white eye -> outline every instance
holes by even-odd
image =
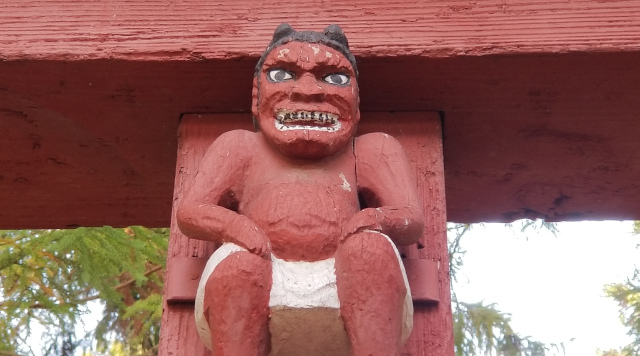
[[[350,78],[348,75],[340,73],[334,73],[326,75],[321,79],[324,81],[330,84],[343,86],[349,84],[350,80]]]
[[[294,75],[290,72],[283,69],[272,69],[267,72],[267,77],[268,81],[273,82],[282,82],[293,79]]]

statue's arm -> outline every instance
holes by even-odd
[[[236,211],[238,204],[242,199],[244,183],[244,176],[251,162],[254,134],[247,131],[236,130],[228,132],[220,136],[209,148],[205,155],[195,176],[193,185],[186,192],[177,209],[177,222],[179,228],[187,237],[222,243],[231,242],[243,247],[252,252],[265,257],[270,251],[267,238],[263,231],[250,219]]]
[[[356,167],[358,192],[366,203],[366,208],[357,213],[349,222],[346,229],[343,233],[344,237],[362,230],[375,230],[387,234],[396,244],[405,245],[415,243],[422,235],[424,228],[424,216],[420,197],[417,190],[417,186],[407,158],[399,142],[391,136],[380,133],[373,133],[357,137],[355,142]]]

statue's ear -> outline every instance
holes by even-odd
[[[295,30],[287,23],[282,23],[282,24],[278,26],[274,32],[272,43],[274,43],[278,41],[283,38],[295,33]]]
[[[259,89],[258,90],[259,75],[261,74],[257,74],[253,79],[252,100],[252,113],[254,117],[257,117],[259,113],[258,112],[258,105]]]
[[[348,41],[340,26],[333,24],[327,27],[324,31],[324,35],[328,37],[331,40],[339,43],[348,48]]]

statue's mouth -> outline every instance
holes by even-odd
[[[341,126],[338,115],[326,112],[310,111],[302,111],[280,110],[276,113],[275,127],[280,131],[297,130],[308,130],[332,132],[339,130]]]

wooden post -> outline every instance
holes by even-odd
[[[418,187],[423,199],[425,218],[425,233],[418,244],[402,248],[401,252],[405,256],[405,264],[414,296],[414,326],[412,334],[404,347],[402,355],[421,356],[450,356],[454,355],[450,287],[449,264],[446,231],[446,212],[441,118],[434,112],[405,112],[403,113],[363,113],[359,133],[379,131],[387,133],[395,137],[402,145],[416,174]],[[438,303],[416,302],[414,289],[419,286],[424,286],[426,290],[437,295]],[[427,270],[415,271],[410,269],[410,261],[419,261],[434,262],[437,273],[437,281],[430,272],[426,263]],[[412,274],[423,277],[418,284],[411,280]]]
[[[401,250],[412,289],[415,309],[413,331],[403,350],[403,355],[439,355],[448,356],[453,355],[452,319],[450,306],[449,271],[446,236],[446,210],[445,206],[441,122],[437,112],[409,112],[405,113],[363,113],[358,133],[383,132],[390,134],[399,140],[407,154],[417,177],[418,186],[423,198],[426,224],[425,233],[419,244],[406,247]],[[195,326],[192,300],[203,261],[216,249],[212,243],[189,239],[180,233],[176,226],[175,209],[184,192],[190,185],[201,159],[209,145],[223,132],[234,129],[252,129],[250,117],[245,114],[192,114],[183,116],[180,127],[170,241],[168,254],[164,309],[159,352],[159,356],[179,356],[184,355],[205,356],[211,354],[200,342]]]

